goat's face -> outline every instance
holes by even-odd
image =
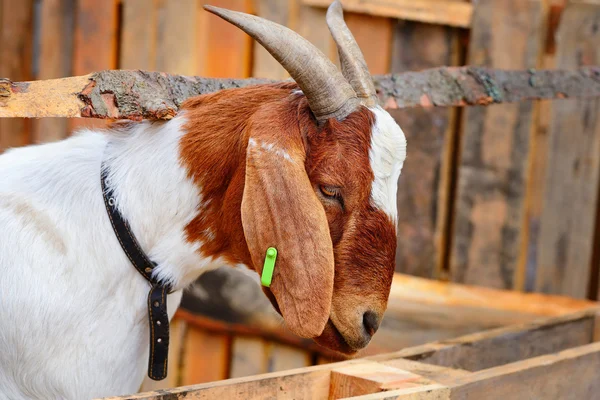
[[[405,155],[406,145],[402,131],[389,115],[377,106],[376,92],[364,58],[344,21],[341,3],[337,0],[328,8],[327,21],[339,51],[341,71],[309,42],[287,28],[254,16],[211,7],[209,10],[239,27],[256,39],[277,59],[296,81],[304,95],[294,91],[258,107],[251,115],[246,126],[247,144],[243,195],[241,203],[241,220],[251,264],[261,274],[266,251],[270,246],[278,249],[278,257],[271,286],[265,291],[292,331],[336,350],[351,354],[365,346],[378,327],[385,309],[393,275],[396,243],[396,187]]]
[[[311,119],[306,101],[284,101],[277,106],[270,103],[264,115],[260,109],[251,121],[246,164],[246,183],[242,205],[243,228],[255,269],[261,273],[267,247],[278,248],[278,258],[271,287],[264,290],[292,331],[302,336],[311,337],[324,346],[346,353],[352,353],[366,346],[378,327],[386,307],[394,270],[396,242],[396,187],[405,155],[406,144],[403,133],[388,113],[379,108],[362,108],[341,121],[331,119],[321,128]],[[290,117],[275,120],[267,112]]]

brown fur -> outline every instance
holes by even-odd
[[[370,310],[381,316],[386,306],[393,274],[396,243],[395,228],[386,214],[371,205],[370,194],[373,175],[368,158],[374,115],[366,107],[356,111],[343,121],[330,120],[321,127],[317,126],[304,96],[290,93],[297,87],[288,83],[223,91],[189,100],[183,105],[188,121],[181,146],[182,161],[202,191],[202,211],[187,227],[188,241],[202,241],[201,251],[206,255],[224,257],[234,264],[242,263],[254,267],[260,274],[266,246],[272,244],[280,250],[271,292],[264,290],[293,330],[302,335],[312,337],[321,334],[317,341],[325,346],[348,353],[366,344],[362,324],[362,313]],[[289,160],[267,153],[252,161],[246,158],[249,137],[263,140],[286,152],[300,166],[296,169]],[[341,187],[344,205],[320,194],[319,185]],[[331,297],[328,260],[332,249],[335,265],[333,293]],[[329,238],[319,233],[327,218]],[[247,161],[256,166],[249,175],[246,170]],[[243,217],[243,204],[248,205]]]

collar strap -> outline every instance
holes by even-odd
[[[115,234],[125,254],[136,269],[151,285],[147,302],[150,333],[148,376],[154,380],[162,380],[166,378],[167,372],[169,337],[169,320],[167,310],[167,296],[170,292],[170,287],[156,280],[152,273],[157,264],[151,261],[142,250],[138,242],[132,232],[128,223],[117,209],[113,191],[109,186],[106,169],[103,163],[101,171],[101,183],[106,210]]]

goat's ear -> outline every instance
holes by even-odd
[[[298,128],[276,121],[271,122],[262,120],[260,129],[251,129],[246,158],[246,174],[241,213],[244,233],[255,269],[261,275],[267,248],[274,247],[279,251],[270,288],[289,329],[300,336],[309,338],[321,335],[329,317],[333,291],[334,271],[334,260],[332,244],[325,212],[315,193],[305,170],[305,154],[304,143]]]

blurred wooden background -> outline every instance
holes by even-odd
[[[392,113],[407,135],[409,149],[398,191],[399,223],[397,271],[420,277],[501,289],[565,295],[576,298],[598,299],[600,273],[599,219],[600,191],[600,100],[562,100],[452,109],[440,108],[400,110]],[[203,3],[254,13],[297,30],[335,61],[337,55],[325,23],[325,0],[0,0],[0,76],[17,81],[66,77],[106,69],[147,69],[179,74],[240,78],[252,76],[285,79],[286,73],[271,56],[239,30],[202,10]],[[362,48],[373,75],[449,65],[474,65],[510,69],[531,69],[531,80],[535,81],[535,69],[600,65],[600,0],[342,0],[349,10],[345,18]],[[0,120],[0,149],[59,139],[84,126],[105,126],[103,121],[47,119],[37,120]],[[217,341],[209,349],[219,349]]]

